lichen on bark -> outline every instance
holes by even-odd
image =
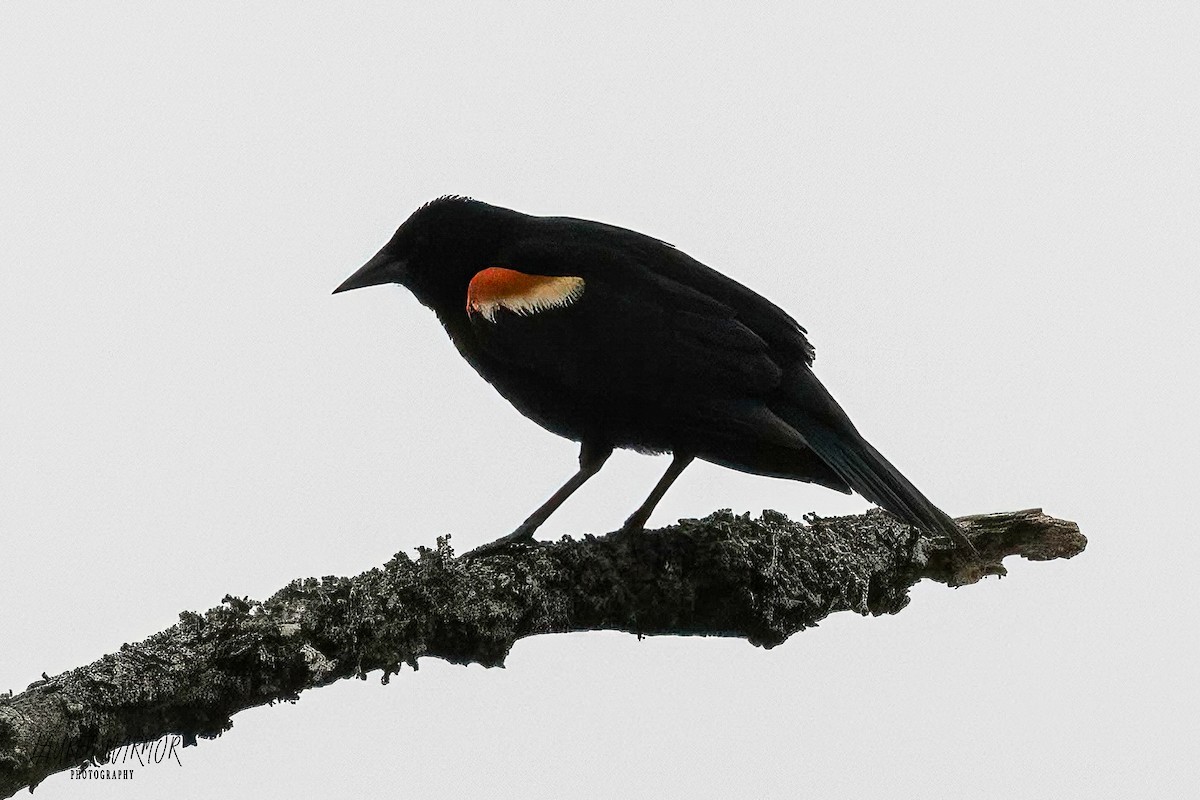
[[[296,699],[301,691],[380,671],[385,682],[406,663],[415,669],[425,656],[498,667],[516,642],[526,636],[584,630],[621,630],[640,635],[740,636],[755,645],[773,647],[838,610],[873,615],[896,613],[908,604],[908,589],[923,578],[961,586],[1004,571],[1001,561],[1010,554],[1036,560],[1073,557],[1087,545],[1077,526],[1033,510],[960,519],[980,558],[966,559],[946,542],[900,523],[884,512],[797,522],[770,510],[757,519],[724,511],[656,531],[533,543],[481,558],[456,557],[446,536],[413,557],[403,554],[357,576],[297,579],[263,602],[229,596],[206,613],[183,612],[176,625],[86,666],[36,681],[17,696],[0,696],[0,798],[88,760],[100,761],[115,748],[178,733],[187,745],[228,731],[234,714],[247,708]]]

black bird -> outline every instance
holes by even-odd
[[[615,447],[673,455],[673,461],[646,500],[625,522],[625,529],[641,529],[668,488],[695,457],[744,472],[811,482],[849,494],[852,489],[909,524],[951,537],[968,551],[973,548],[954,521],[926,498],[864,439],[811,370],[815,354],[803,327],[772,302],[660,240],[612,225],[565,217],[537,217],[459,196],[445,196],[420,207],[377,254],[334,292],[387,283],[402,284],[435,313],[464,359],[521,412],[549,431],[581,443],[578,472],[514,531],[485,550],[528,538],[576,490],[601,468]]]

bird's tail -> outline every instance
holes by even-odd
[[[890,512],[904,522],[931,532],[945,535],[965,549],[974,552],[974,547],[956,522],[932,503],[861,435],[821,384],[810,374],[801,378],[802,394],[808,402],[802,402],[802,411],[784,416],[787,421],[805,440],[809,447],[853,489],[868,500]]]

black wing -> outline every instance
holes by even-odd
[[[573,302],[524,314],[501,311],[490,318],[476,314],[471,318],[475,338],[490,357],[537,378],[540,386],[569,395],[576,405],[592,410],[635,439],[642,422],[650,430],[692,440],[699,436],[755,440],[791,448],[804,448],[803,440],[768,409],[766,399],[778,388],[784,369],[777,361],[781,351],[753,328],[735,306],[645,266],[644,251],[598,238],[562,236],[561,231],[551,239],[527,238],[503,251],[494,266],[539,275],[583,277],[584,290]],[[792,347],[801,335],[797,326],[790,328]],[[766,329],[773,339],[780,334],[772,328]],[[743,288],[747,296],[767,303]],[[654,245],[677,254],[665,244]]]
[[[534,217],[527,223],[528,235],[514,247],[530,264],[551,270],[569,265],[589,265],[634,284],[656,285],[670,293],[695,293],[723,306],[735,315],[739,322],[766,341],[781,361],[798,360],[811,367],[816,351],[807,338],[805,329],[785,311],[749,288],[698,261],[667,243],[649,236],[607,224],[564,217]]]

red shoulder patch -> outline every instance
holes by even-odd
[[[484,269],[475,275],[468,287],[466,309],[468,314],[477,313],[490,321],[495,321],[496,312],[503,308],[520,315],[528,315],[551,308],[567,306],[576,301],[583,293],[585,284],[582,278],[571,276],[548,276],[528,274],[507,268],[494,267]]]

